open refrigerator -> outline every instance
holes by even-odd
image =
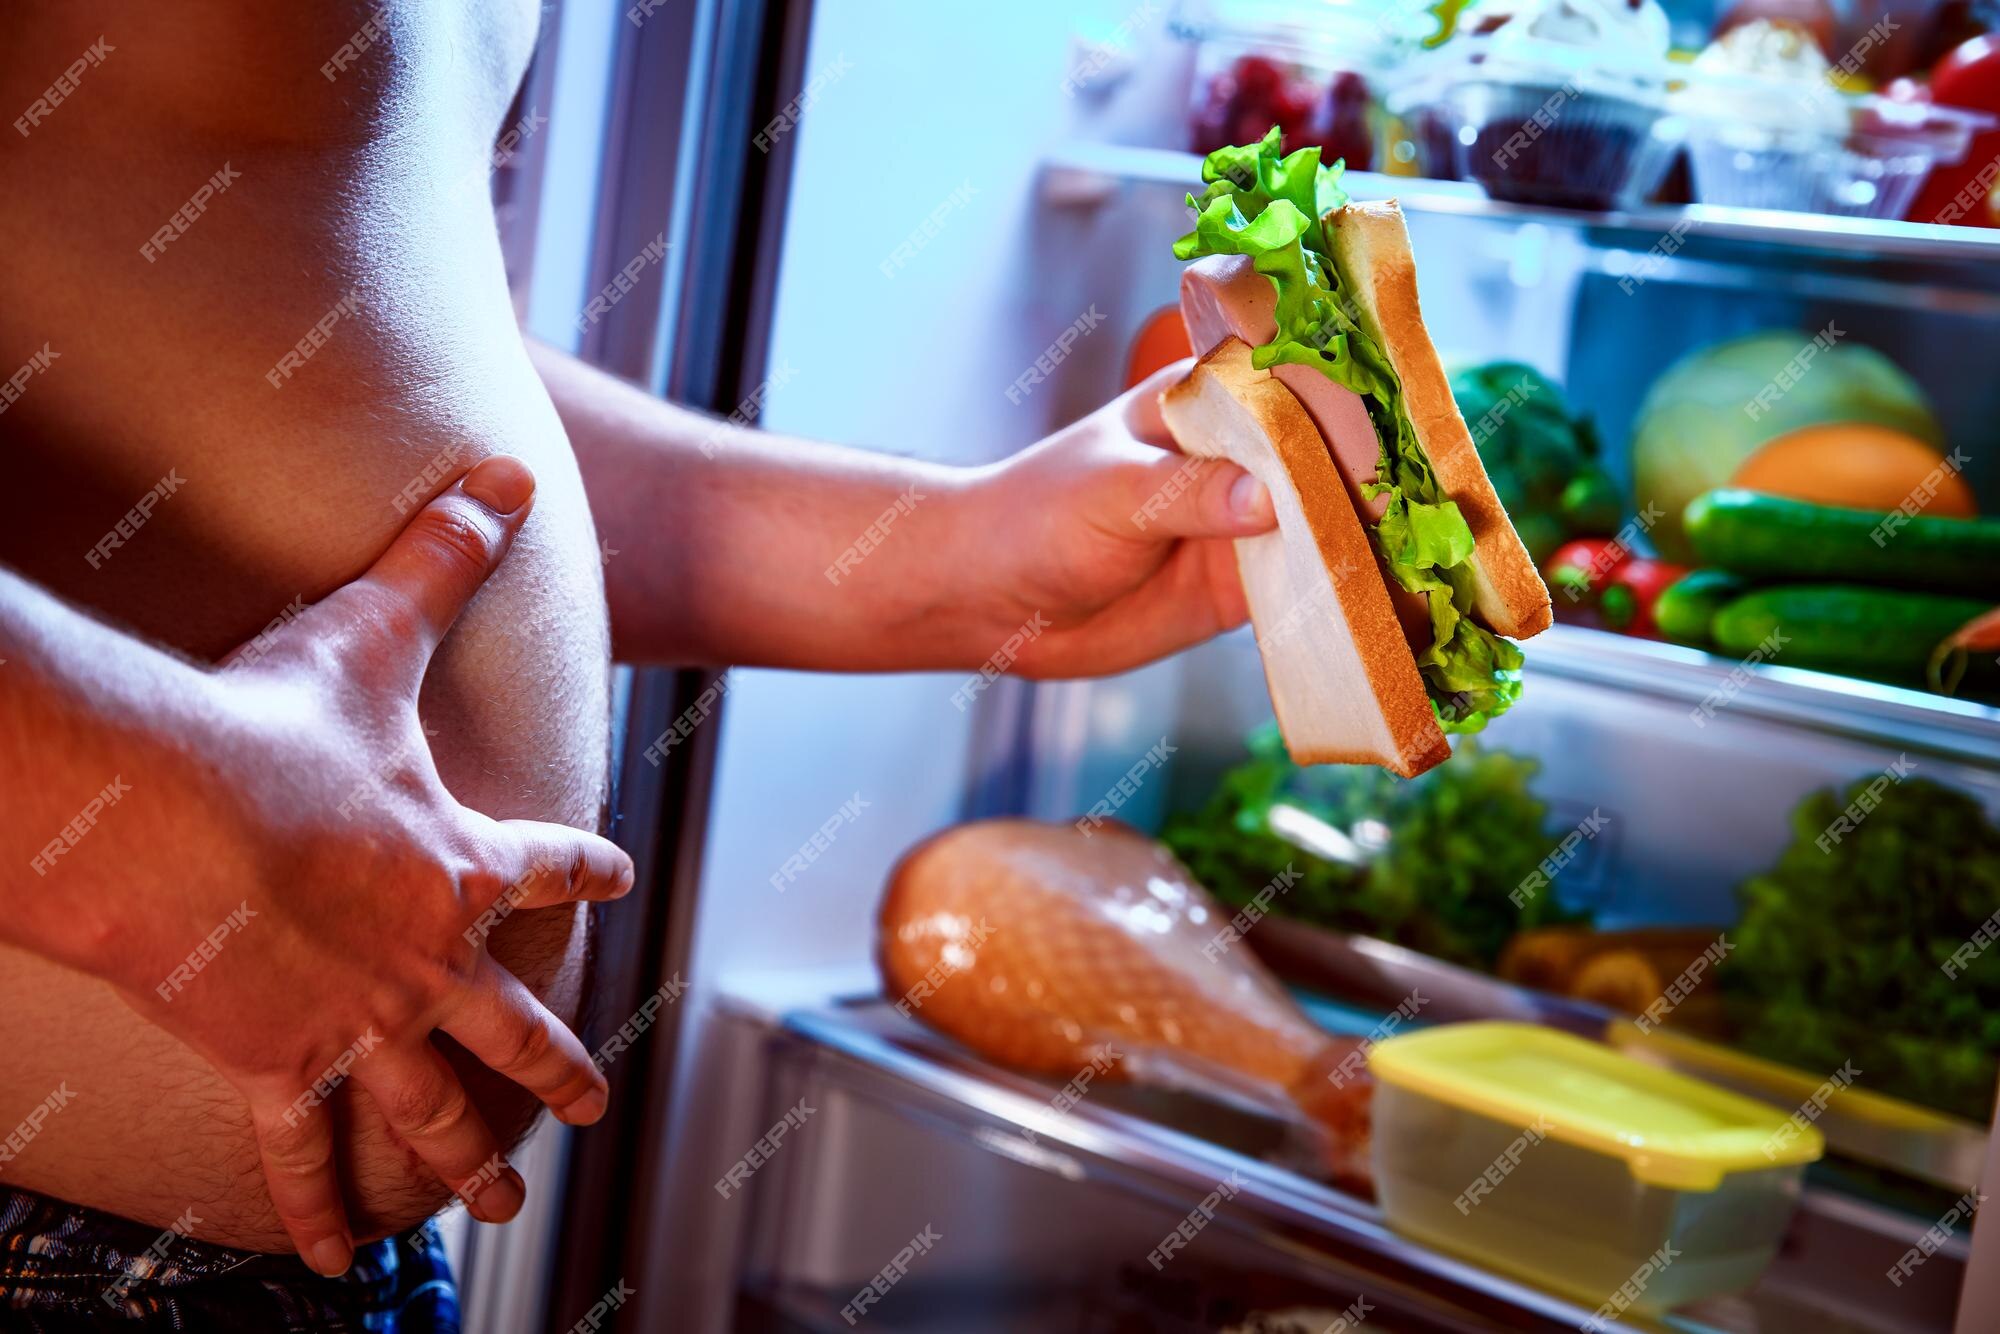
[[[1248,629],[1121,678],[1038,684],[1007,680],[960,708],[961,676],[825,677],[763,671],[621,673],[615,828],[652,890],[602,914],[599,1024],[677,976],[688,986],[647,1046],[613,1076],[613,1112],[590,1133],[555,1132],[545,1154],[557,1201],[509,1229],[476,1229],[466,1273],[481,1328],[566,1328],[617,1282],[631,1286],[616,1328],[772,1331],[1226,1330],[1278,1308],[1311,1308],[1380,1331],[1619,1329],[1896,1334],[2000,1330],[2000,1233],[1973,1214],[1939,1235],[1940,1214],[1996,1171],[1989,1125],[1897,1104],[1823,1122],[1837,1154],[1810,1172],[1778,1255],[1753,1289],[1656,1316],[1603,1312],[1394,1232],[1376,1206],[1287,1168],[1269,1115],[1228,1098],[1100,1085],[1063,1116],[1049,1115],[1055,1084],[998,1068],[887,1004],[874,963],[874,912],[890,865],[942,825],[994,814],[1072,820],[1165,738],[1173,759],[1117,813],[1147,832],[1202,804],[1270,708]],[[556,9],[528,90],[557,112],[502,204],[527,327],[672,397],[798,435],[970,465],[1006,456],[1121,391],[1128,343],[1149,314],[1173,300],[1198,157],[1177,144],[1199,57],[1163,0],[966,8],[877,0],[756,0],[624,6],[570,0]],[[2000,231],[1696,205],[1589,211],[1493,201],[1470,183],[1348,172],[1356,199],[1398,197],[1408,218],[1427,321],[1447,358],[1520,360],[1559,380],[1610,442],[1624,438],[1653,377],[1691,348],[1752,329],[1847,323],[1914,373],[1971,459],[1965,476],[1989,504],[2000,502],[1989,423],[2000,418]],[[1730,924],[1739,883],[1781,856],[1801,797],[1906,764],[2000,817],[2000,711],[1986,705],[1563,624],[1530,641],[1524,698],[1478,744],[1531,759],[1552,829],[1603,821],[1559,881],[1604,926]],[[1620,1017],[1351,935],[1297,930],[1275,915],[1252,938],[1262,956],[1329,1026],[1363,1031],[1418,986],[1439,997],[1426,1019],[1515,1017],[1616,1043]],[[1231,1196],[1171,1267],[1148,1256],[1223,1181]],[[879,1301],[854,1301],[918,1237],[920,1256]],[[644,749],[693,709],[703,720],[661,766]],[[574,314],[623,269],[631,292],[599,320]],[[1709,1079],[1730,1080],[1726,1052],[1698,1058]],[[1925,1261],[1893,1283],[1888,1270],[1919,1245]],[[628,269],[657,233],[665,260]],[[763,1140],[753,1172],[725,1175]]]

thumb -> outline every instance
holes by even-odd
[[[1134,471],[1129,521],[1144,533],[1157,536],[1200,538],[1240,537],[1258,535],[1276,526],[1275,509],[1267,486],[1247,471],[1229,460],[1198,458],[1163,451],[1159,458]]]
[[[508,909],[556,906],[583,900],[612,900],[627,894],[633,886],[634,868],[628,853],[606,838],[559,824],[522,820],[497,821],[495,866],[510,884],[497,900],[508,903]]]
[[[1193,357],[1177,361],[1154,372],[1129,390],[1122,397],[1122,413],[1126,429],[1138,439],[1163,448],[1172,448],[1172,436],[1165,423],[1160,400],[1165,391],[1186,377],[1195,363]]]
[[[366,573],[325,599],[316,610],[347,614],[380,631],[408,652],[392,655],[411,673],[409,685],[419,683],[431,656],[464,607],[498,567],[531,509],[535,481],[525,462],[499,454],[484,459],[418,511]]]

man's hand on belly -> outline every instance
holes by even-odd
[[[482,1220],[503,1221],[519,1209],[523,1187],[430,1036],[440,1030],[573,1123],[594,1121],[604,1108],[604,1081],[575,1037],[483,948],[488,934],[512,910],[619,896],[631,887],[630,861],[610,842],[560,825],[490,819],[455,803],[438,777],[416,702],[431,654],[463,605],[498,566],[527,513],[534,482],[514,459],[489,459],[423,509],[366,575],[242,648],[212,674],[171,659],[0,578],[0,625],[29,647],[0,691],[0,752],[70,742],[62,771],[14,804],[29,816],[1,835],[11,864],[37,873],[0,872],[9,910],[0,914],[0,938],[111,982],[134,1008],[205,1056],[249,1101],[274,1206],[301,1255],[323,1273],[344,1270],[353,1247],[336,1175],[327,1098],[350,1076],[376,1101],[389,1125]],[[115,771],[110,786],[71,794],[63,776]]]

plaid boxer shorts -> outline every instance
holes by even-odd
[[[457,1291],[441,1244],[431,1228],[357,1247],[353,1268],[338,1280],[317,1276],[295,1257],[232,1250],[34,1193],[0,1188],[0,1328],[25,1334],[70,1334],[82,1331],[199,1331],[203,1334],[359,1334],[461,1334]]]

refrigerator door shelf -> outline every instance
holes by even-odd
[[[1968,793],[2000,819],[2000,709],[1783,666],[1748,667],[1692,649],[1560,624],[1524,643],[1526,684],[1521,702],[1474,740],[1481,749],[1532,758],[1540,765],[1529,790],[1546,805],[1549,829],[1570,829],[1588,818],[1604,827],[1557,876],[1553,889],[1567,905],[1594,910],[1600,929],[1731,923],[1742,913],[1735,887],[1774,864],[1793,837],[1792,813],[1815,790],[1840,790],[1907,760],[1925,778]],[[1035,685],[1018,766],[1024,773],[1022,814],[1069,820],[1164,734],[1176,748],[1162,782],[1144,788],[1145,805],[1121,813],[1133,825],[1156,833],[1172,814],[1201,810],[1229,769],[1245,760],[1244,736],[1272,716],[1256,643],[1247,629],[1228,633],[1169,662],[1128,676]],[[1056,718],[1092,720],[1089,728],[1052,729]]]
[[[732,1017],[768,1054],[767,1111],[807,1104],[816,1113],[750,1184],[738,1302],[741,1329],[844,1329],[841,1313],[913,1236],[928,1229],[941,1239],[864,1312],[874,1328],[970,1334],[1019,1329],[1229,1329],[1260,1310],[1312,1309],[1324,1325],[1359,1300],[1388,1328],[1407,1331],[1576,1330],[1600,1314],[1456,1259],[1390,1231],[1375,1206],[1261,1158],[1282,1136],[1244,1110],[1102,1084],[1058,1115],[1054,1084],[1000,1070],[871,997],[793,1011],[773,1030],[740,1009]],[[1750,1293],[1692,1306],[1655,1323],[1612,1314],[1590,1328],[1760,1334],[1809,1328],[1886,1334],[1946,1326],[1958,1293],[1962,1259],[1942,1252],[1898,1290],[1877,1280],[1923,1231],[1924,1222],[1808,1189],[1779,1258]]]

